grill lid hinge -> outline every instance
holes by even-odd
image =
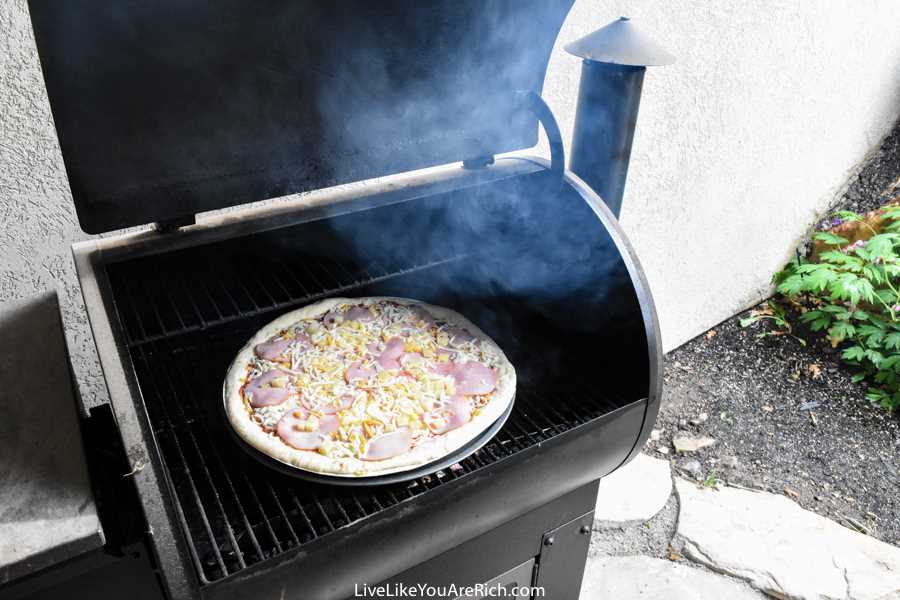
[[[172,219],[162,220],[155,223],[155,230],[161,233],[169,233],[179,229],[196,223],[196,215],[192,214],[181,216]]]

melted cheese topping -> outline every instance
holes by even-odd
[[[269,340],[289,339],[293,342],[274,362],[256,357],[248,364],[245,383],[272,369],[278,369],[289,373],[290,398],[279,405],[253,408],[245,394],[245,404],[252,418],[265,431],[272,435],[280,418],[289,411],[305,411],[308,415],[301,428],[315,432],[323,415],[334,413],[338,418],[338,429],[327,434],[318,452],[333,458],[364,457],[368,442],[377,436],[404,427],[412,432],[412,448],[437,435],[427,425],[441,426],[447,417],[441,412],[456,392],[455,378],[434,371],[440,364],[450,362],[458,364],[475,361],[495,369],[503,359],[487,340],[478,339],[459,327],[431,317],[420,307],[412,307],[388,301],[365,305],[344,304],[320,317],[301,320]],[[399,369],[383,369],[378,360],[391,338],[400,338],[403,343]],[[474,416],[495,396],[495,389],[488,394],[471,396]],[[344,317],[350,309],[364,307],[371,311],[371,320],[353,320]],[[361,369],[368,377],[347,379],[348,370]]]

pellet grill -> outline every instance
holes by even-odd
[[[59,2],[31,0],[30,10],[55,123],[81,227],[90,234],[154,223],[152,228],[95,238],[74,246],[76,266],[111,402],[87,416],[86,445],[121,440],[120,471],[95,482],[110,546],[130,541],[114,531],[128,494],[110,494],[107,481],[132,483],[143,526],[130,528],[150,550],[162,593],[171,598],[348,598],[364,583],[539,585],[555,600],[577,598],[589,540],[598,480],[633,458],[649,434],[659,406],[661,353],[653,304],[639,265],[615,219],[594,191],[565,169],[559,131],[539,95],[552,46],[573,0],[320,2],[306,1],[184,3],[176,0]],[[406,482],[363,489],[306,483],[265,468],[237,449],[218,413],[224,372],[237,350],[256,329],[288,310],[334,296],[397,295],[451,307],[473,320],[505,349],[519,375],[515,408],[500,432],[477,453],[446,469]],[[536,145],[541,123],[550,142],[551,158],[494,156]],[[205,216],[198,213],[299,192],[307,195]]]

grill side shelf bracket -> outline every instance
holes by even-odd
[[[542,537],[534,585],[553,591],[553,600],[578,600],[585,566],[585,560],[590,543],[594,512],[591,511],[567,523],[545,533]]]

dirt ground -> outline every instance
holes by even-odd
[[[839,363],[836,352],[825,342],[811,340],[807,347],[788,336],[759,338],[760,324],[741,329],[737,316],[669,354],[666,362],[663,404],[657,423],[660,439],[648,442],[647,453],[657,457],[668,456],[680,474],[700,480],[719,478],[729,483],[784,494],[796,499],[803,507],[890,543],[900,545],[900,418],[868,404],[863,386],[850,383],[851,372]],[[672,447],[671,439],[679,434],[694,438],[709,436],[715,443],[696,452],[678,453]]]

